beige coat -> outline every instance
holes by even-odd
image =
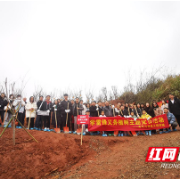
[[[26,118],[32,117],[30,118],[35,118],[36,116],[37,105],[35,101],[34,103],[28,102],[25,107],[26,111]],[[30,110],[33,108],[33,111]]]

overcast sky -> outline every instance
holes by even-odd
[[[97,94],[103,85],[109,88],[113,85],[118,86],[120,90],[126,85],[129,69],[133,75],[132,78],[134,82],[139,71],[144,71],[149,72],[153,69],[163,65],[167,68],[172,69],[174,73],[179,73],[180,65],[180,2],[158,2],[154,1],[148,2],[105,0],[102,1],[98,0],[71,0],[58,1],[38,1],[22,2],[23,1],[6,2],[0,1],[0,60],[1,64],[0,73],[0,83],[2,84],[6,76],[10,82],[16,81],[19,87],[24,76],[27,83],[23,95],[29,97],[37,86],[42,87],[48,94],[51,90],[58,89],[64,90],[71,89],[82,89],[83,93],[91,88]]]

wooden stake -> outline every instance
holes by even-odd
[[[81,140],[81,144],[82,146],[82,142],[83,130],[83,125],[82,123],[82,127]]]

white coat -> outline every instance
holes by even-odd
[[[32,102],[28,102],[25,107],[26,111],[26,118],[32,117],[30,118],[35,118],[36,116],[37,105],[36,102],[30,103]],[[33,111],[30,110],[33,108]]]

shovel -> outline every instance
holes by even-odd
[[[67,127],[68,118],[68,114],[67,112],[66,119],[66,127],[63,128],[64,132],[65,133],[69,133],[69,127]],[[69,108],[69,102],[67,108],[68,110]]]
[[[56,133],[60,133],[60,128],[57,128],[57,124],[56,111],[54,111],[55,115],[56,127],[55,129],[54,127],[54,129]]]

